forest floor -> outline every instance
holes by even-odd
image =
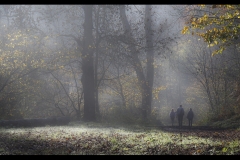
[[[191,128],[184,126],[180,128],[176,126],[168,126],[160,127],[154,126],[145,127],[137,125],[120,127],[118,126],[111,126],[98,123],[88,123],[72,122],[66,126],[50,126],[26,128],[0,128],[0,155],[240,155],[240,129],[225,129],[200,126],[194,126]]]

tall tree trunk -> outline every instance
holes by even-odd
[[[94,79],[95,95],[95,104],[96,114],[98,118],[100,115],[99,103],[98,99],[99,95],[98,84],[98,72],[99,52],[98,53],[99,49],[99,45],[100,41],[98,28],[99,26],[99,17],[100,7],[98,7],[96,13],[96,25],[95,23],[96,29],[96,37],[95,54],[94,71],[94,77],[95,81]]]
[[[153,83],[154,77],[154,59],[153,42],[153,37],[152,22],[151,9],[151,5],[146,5],[145,8],[145,26],[146,42],[147,66],[147,74],[146,78],[147,86],[146,86],[147,88],[146,93],[147,91],[146,97],[147,111],[149,115],[151,114],[152,96]]]
[[[145,121],[146,121],[149,114],[147,111],[149,109],[147,109],[149,105],[149,101],[147,99],[147,83],[144,74],[143,70],[142,65],[138,56],[138,52],[135,46],[133,45],[129,45],[129,46],[131,53],[132,58],[128,60],[130,61],[130,62],[133,66],[137,75],[138,81],[139,84],[141,88],[142,102],[141,110],[142,114],[142,120]],[[125,9],[125,5],[123,5],[119,7],[120,11],[120,16],[125,32],[127,38],[133,42],[132,44],[134,44],[134,40],[135,41],[131,33],[131,30],[130,25],[127,19]]]
[[[96,120],[95,109],[95,105],[94,86],[94,71],[93,54],[94,50],[93,43],[93,37],[92,28],[93,30],[92,12],[93,6],[91,5],[85,5],[83,6],[85,18],[84,25],[83,47],[82,68],[82,72],[83,72],[81,80],[82,81],[84,97],[84,117],[83,117],[85,121],[94,121]]]

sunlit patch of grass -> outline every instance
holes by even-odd
[[[227,154],[225,153],[233,154],[238,152],[239,141],[233,141],[226,144],[222,144],[223,142],[219,140],[214,140],[210,137],[205,138],[192,135],[190,133],[187,135],[180,132],[170,133],[155,129],[149,129],[137,127],[133,129],[121,127],[104,127],[98,124],[92,123],[85,123],[79,124],[75,123],[68,126],[58,126],[50,127],[52,126],[29,128],[0,129],[0,137],[5,142],[2,146],[10,145],[8,142],[12,142],[13,146],[15,146],[13,150],[7,150],[5,146],[2,150],[0,147],[0,155],[2,152],[10,154],[18,154],[16,153],[25,154],[58,154],[62,155],[67,154],[76,154],[80,155],[85,154],[129,154],[134,154],[138,155],[145,154],[216,154]],[[19,147],[24,145],[25,149],[20,150]],[[32,145],[30,150],[27,145]]]

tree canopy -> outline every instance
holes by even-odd
[[[203,38],[205,42],[206,42],[211,46],[218,46],[218,48],[214,50],[212,54],[214,55],[220,53],[222,53],[226,48],[227,47],[231,45],[237,45],[238,49],[239,48],[240,42],[239,43],[240,26],[239,21],[240,23],[240,5],[196,5],[198,6],[188,7],[191,11],[190,18],[189,16],[187,22],[182,31],[183,34],[190,33],[194,35],[195,34]]]

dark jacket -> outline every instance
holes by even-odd
[[[177,116],[183,116],[184,114],[184,109],[181,107],[179,107],[176,112],[177,112]]]
[[[192,110],[189,110],[188,114],[187,115],[187,119],[188,119],[192,120],[194,116],[194,114]]]
[[[169,115],[171,119],[174,119],[175,117],[175,112],[173,111],[171,111]]]

